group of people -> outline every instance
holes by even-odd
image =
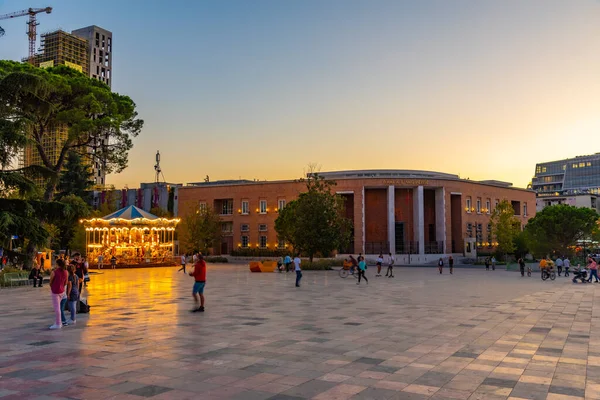
[[[451,256],[449,256],[448,261],[449,270],[450,274],[453,274],[454,262],[453,257]],[[442,274],[443,272],[444,263],[443,258],[440,258],[438,261],[438,265],[439,273]]]
[[[278,267],[279,272],[283,272],[284,268],[286,273],[290,271],[293,263],[294,267],[294,271],[296,272],[296,287],[300,287],[300,282],[302,278],[301,261],[300,254],[296,254],[296,256],[292,259],[289,254],[284,257],[281,257],[277,264],[277,269]]]
[[[50,284],[52,300],[55,316],[55,323],[48,328],[54,330],[62,328],[63,326],[74,325],[76,322],[77,306],[79,301],[87,270],[85,257],[81,257],[80,254],[75,254],[70,261],[68,257],[56,259],[56,268],[51,272],[50,279]],[[71,319],[67,320],[64,313],[65,305],[68,305]],[[39,264],[36,269],[39,271]]]

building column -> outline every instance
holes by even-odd
[[[435,205],[436,227],[436,241],[443,241],[443,245],[442,252],[445,254],[448,248],[446,230],[446,223],[445,190],[442,186],[442,188],[436,188],[435,193]]]
[[[395,255],[395,193],[395,186],[391,185],[388,188],[388,216],[387,220],[388,224],[388,234],[389,252]]]
[[[418,241],[418,254],[423,255],[425,254],[425,247],[424,216],[424,186],[418,186],[416,191],[416,195],[415,197],[413,188],[413,192],[414,234],[414,240]]]
[[[362,189],[361,198],[361,236],[361,247],[359,251],[357,252],[365,254],[366,243],[366,235],[365,228],[366,230],[365,211],[365,189],[363,185]]]

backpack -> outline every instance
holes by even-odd
[[[89,313],[90,311],[90,307],[87,303],[85,299],[84,300],[80,300],[78,303],[78,313],[81,314]]]

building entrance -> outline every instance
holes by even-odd
[[[405,226],[404,222],[395,222],[395,253],[398,254],[403,254],[405,251],[405,239],[404,241],[405,233]]]

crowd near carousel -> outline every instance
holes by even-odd
[[[134,206],[128,206],[104,217],[81,220],[86,232],[86,253],[91,268],[108,267],[113,264],[119,267],[140,267],[174,265],[176,263],[174,257],[175,229],[180,220],[176,218],[172,219],[158,217]]]

